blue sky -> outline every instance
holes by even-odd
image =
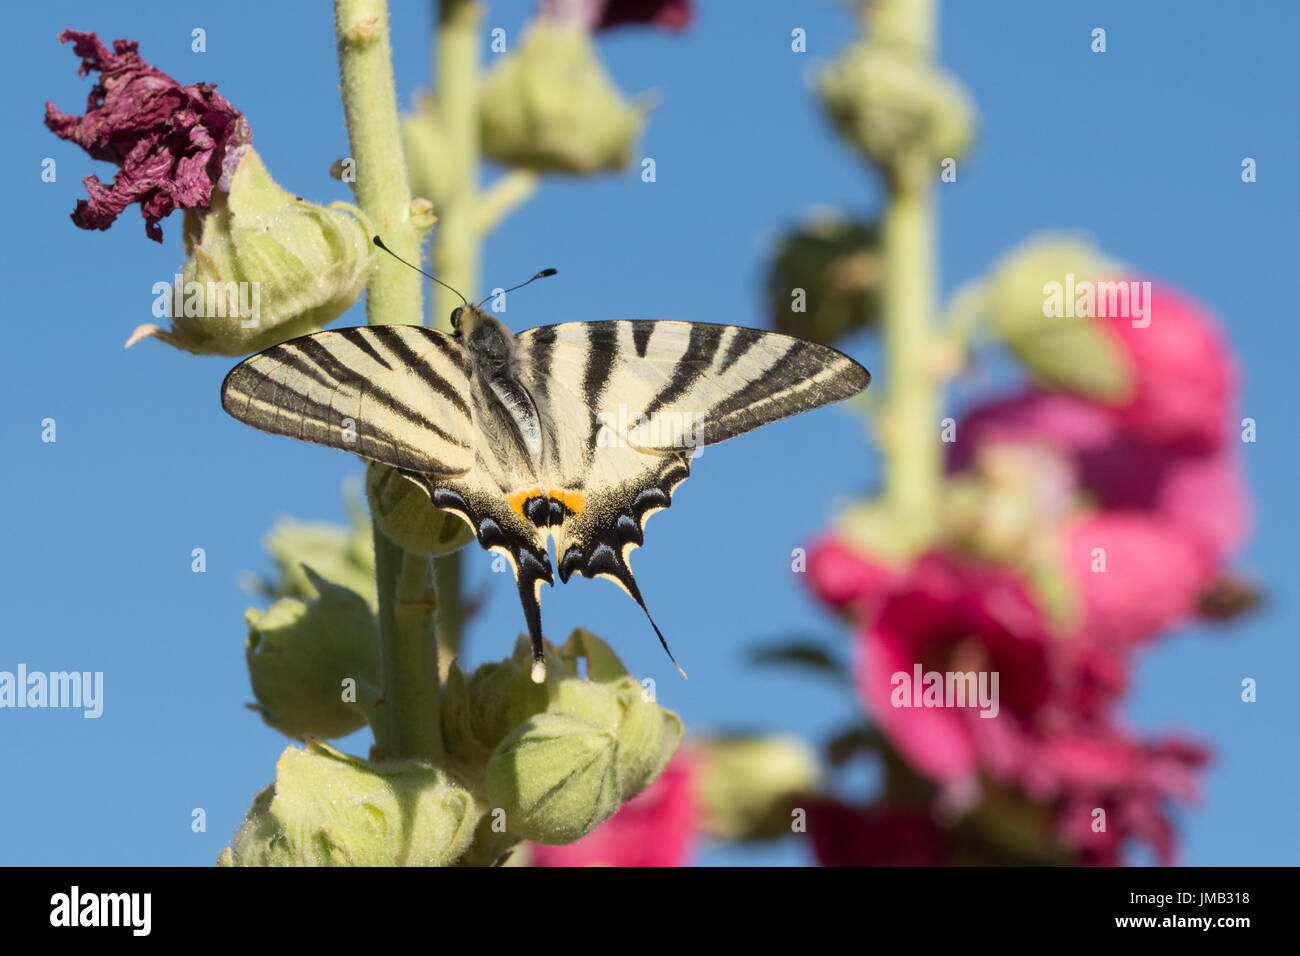
[[[217,389],[232,360],[190,356],[149,341],[125,353],[121,342],[149,315],[153,282],[169,279],[181,261],[179,216],[164,222],[164,245],[149,242],[133,208],[109,234],[79,232],[68,219],[87,173],[112,173],[42,128],[43,100],[79,113],[89,85],[55,35],[69,27],[139,40],[144,57],[182,82],[211,81],[249,117],[260,154],[282,185],[315,201],[348,198],[328,166],[347,151],[330,17],[323,4],[60,3],[12,8],[3,76],[8,364],[0,383],[4,428],[1,668],[104,671],[105,709],[97,721],[71,711],[0,711],[0,863],[210,865],[288,743],[246,709],[242,572],[267,568],[259,541],[278,516],[343,521],[341,483],[362,470],[349,456],[255,433],[221,413]],[[1180,815],[1187,864],[1296,864],[1296,731],[1300,705],[1285,680],[1300,664],[1300,616],[1292,596],[1296,518],[1295,321],[1284,278],[1295,271],[1297,187],[1284,164],[1300,154],[1293,45],[1300,9],[1288,4],[1157,3],[948,3],[942,18],[942,60],[966,83],[983,116],[978,147],[940,197],[943,289],[950,292],[1035,231],[1083,230],[1106,251],[1191,294],[1221,316],[1244,369],[1243,413],[1258,420],[1259,442],[1245,447],[1259,525],[1237,566],[1267,588],[1266,608],[1228,632],[1192,627],[1142,657],[1128,715],[1143,730],[1180,728],[1208,741],[1217,753],[1200,806]],[[629,29],[601,40],[608,65],[623,90],[660,96],[640,152],[657,159],[656,183],[628,175],[551,183],[490,239],[483,266],[485,290],[554,265],[561,275],[511,297],[507,321],[516,329],[575,318],[658,317],[762,325],[761,265],[781,230],[817,205],[869,214],[880,201],[876,183],[826,129],[806,79],[847,42],[851,22],[837,3],[703,4],[696,27],[682,37]],[[683,713],[690,729],[791,729],[819,741],[854,713],[812,677],[749,667],[745,646],[790,632],[837,634],[789,572],[789,552],[822,528],[839,503],[874,486],[879,463],[852,416],[829,408],[707,451],[670,511],[654,519],[635,563],[641,587],[691,681],[677,679],[636,606],[607,583],[580,581],[543,594],[548,632],[561,635],[580,623],[609,639],[638,674],[656,677],[661,701]],[[491,595],[470,636],[470,662],[506,655],[523,623],[513,587],[471,552],[472,583]],[[428,79],[428,3],[395,2],[395,69],[403,103]],[[805,863],[805,848],[792,840],[763,850],[706,849],[701,862]],[[531,3],[493,3],[486,22],[515,34]],[[1238,701],[1243,676],[1259,680],[1259,702]],[[1107,28],[1108,53],[1090,53],[1089,32]],[[791,28],[807,29],[809,52],[790,52]],[[1258,183],[1240,182],[1242,157],[1258,160]],[[192,548],[207,549],[207,573],[190,572]],[[40,422],[56,418],[58,443],[40,442]],[[207,53],[190,52],[190,30],[207,30]],[[42,158],[58,160],[57,182],[40,182]],[[190,831],[193,808],[206,809],[207,832]],[[363,734],[341,745],[364,753]]]

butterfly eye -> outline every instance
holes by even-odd
[[[457,307],[451,312],[450,319],[451,326],[456,332],[460,332],[460,323],[463,307]]]

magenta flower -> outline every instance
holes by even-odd
[[[847,610],[868,616],[902,578],[902,573],[896,569],[860,553],[828,535],[816,541],[807,550],[807,575],[812,590],[827,605],[838,610]]]
[[[649,24],[676,31],[682,31],[689,27],[693,17],[692,0],[543,0],[541,10],[544,15],[559,19],[578,19],[592,30],[602,30],[622,25]]]
[[[1048,635],[1039,612],[1023,586],[1011,576],[991,568],[963,564],[938,553],[922,556],[899,587],[884,601],[875,620],[860,632],[858,640],[857,685],[863,704],[907,762],[920,773],[939,783],[954,785],[973,777],[986,757],[1001,765],[1013,757],[996,752],[1019,735],[1008,730],[1032,719],[1049,694]],[[998,716],[981,719],[978,707],[895,706],[902,686],[894,675],[913,677],[918,663],[924,672],[998,672]]]
[[[1070,468],[1077,488],[1103,510],[1142,511],[1180,525],[1222,560],[1244,540],[1250,520],[1248,499],[1235,441],[1206,452],[1184,444],[1153,444],[1142,439],[1124,420],[1123,413],[1078,396],[1033,388],[975,408],[961,421],[949,461],[950,471],[968,467],[978,449],[991,443],[1035,443],[1060,451]]]
[[[80,76],[96,70],[102,75],[89,93],[85,117],[66,114],[47,101],[45,123],[52,132],[83,147],[94,158],[115,163],[121,168],[111,185],[105,186],[95,174],[82,180],[90,197],[79,201],[71,219],[81,228],[107,230],[128,205],[139,202],[149,238],[162,242],[160,221],[176,209],[207,208],[214,186],[226,191],[244,148],[251,144],[251,133],[245,118],[209,84],[181,85],[140,58],[136,41],[118,39],[111,53],[93,33],[66,30],[59,38],[61,43],[74,42],[74,50],[82,59]]]
[[[552,867],[596,866],[645,867],[666,867],[687,865],[698,830],[698,811],[693,789],[695,776],[690,756],[679,752],[652,785],[624,805],[608,820],[582,839],[567,845],[532,847],[534,865]]]
[[[1126,842],[1139,840],[1151,846],[1163,866],[1176,864],[1176,835],[1166,808],[1171,800],[1187,802],[1198,799],[1198,775],[1209,762],[1209,752],[1198,743],[1173,736],[1145,743],[1117,731],[1108,743],[1094,745],[1109,752],[1110,774],[1085,777],[1079,773],[1062,796],[1056,818],[1057,838],[1078,851],[1085,865],[1123,865],[1122,851]],[[1056,756],[1064,764],[1077,759],[1077,755],[1063,751]],[[1105,810],[1105,829],[1098,829],[1096,810]]]
[[[1201,305],[1169,288],[1153,284],[1148,305],[1149,325],[1135,328],[1129,317],[1108,317],[1097,320],[1114,333],[1131,364],[1134,375],[1134,395],[1118,410],[1121,422],[1143,441],[1159,444],[1177,444],[1203,451],[1218,449],[1225,440],[1236,396],[1237,376],[1233,360],[1216,321]]]
[[[808,829],[818,862],[827,867],[869,866],[936,866],[944,863],[945,843],[944,832],[928,812],[908,809],[862,809],[834,801],[822,801],[809,806]]]
[[[1082,607],[1075,637],[1096,643],[1126,645],[1143,641],[1186,622],[1195,615],[1199,599],[1217,577],[1217,555],[1186,528],[1166,518],[1138,511],[1095,513],[1072,522],[1065,532],[1064,559]]]

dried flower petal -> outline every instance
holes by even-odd
[[[79,201],[71,219],[81,228],[106,230],[130,204],[139,202],[149,237],[161,243],[163,233],[158,223],[175,209],[207,208],[214,185],[225,190],[244,148],[252,141],[246,118],[209,84],[181,85],[142,59],[135,41],[116,39],[112,52],[92,33],[68,30],[60,34],[60,43],[74,42],[74,50],[82,59],[79,75],[98,70],[102,75],[88,96],[85,116],[66,115],[47,100],[45,125],[59,137],[79,144],[94,158],[116,163],[121,169],[110,186],[92,174],[83,180],[90,197]]]

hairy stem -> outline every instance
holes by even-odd
[[[335,0],[335,20],[343,102],[356,175],[354,190],[359,206],[395,253],[415,262],[419,257],[419,235],[410,222],[411,195],[403,153],[389,47],[389,22],[386,0]],[[435,762],[442,758],[437,641],[434,619],[437,603],[429,559],[406,553],[388,539],[376,523],[373,527],[379,616],[382,710],[383,733],[375,733],[378,758],[419,758]],[[368,318],[371,324],[422,324],[422,277],[388,256],[379,256],[367,288]]]
[[[419,260],[420,235],[410,222],[411,195],[403,151],[391,63],[387,0],[335,0],[335,21],[343,103],[356,177],[352,187],[358,204],[388,246],[412,263]],[[367,308],[370,325],[422,324],[422,277],[391,257],[378,254],[374,272],[367,290]]]
[[[933,523],[939,501],[941,474],[939,427],[940,394],[931,368],[937,272],[934,227],[933,175],[913,175],[904,157],[902,175],[892,176],[890,199],[883,214],[882,237],[885,265],[883,288],[883,330],[890,390],[884,414],[885,468],[885,497],[899,516],[920,526]],[[918,56],[932,56],[936,16],[934,0],[881,0],[868,11],[876,39],[909,48]]]

